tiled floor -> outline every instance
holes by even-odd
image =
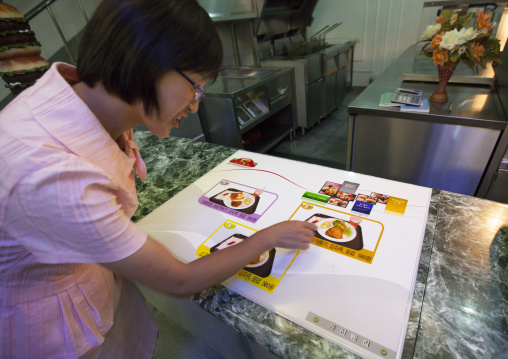
[[[272,149],[269,154],[275,156],[298,160],[300,161],[322,165],[334,168],[345,169],[346,163],[348,126],[348,114],[347,107],[358,95],[364,88],[354,88],[353,91],[347,93],[346,97],[339,107],[326,118],[321,120],[320,123],[305,131],[304,136],[299,128],[292,142],[287,138]]]

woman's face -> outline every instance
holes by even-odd
[[[138,104],[139,110],[141,111],[142,121],[153,134],[161,138],[166,138],[169,134],[172,127],[178,128],[180,119],[187,117],[189,112],[196,113],[200,102],[195,99],[196,90],[192,84],[180,74],[176,71],[170,71],[160,78],[157,84],[157,89],[159,108],[159,114],[154,112],[148,116],[144,113],[142,104]],[[184,74],[197,84],[203,88],[209,80],[199,74],[189,72]]]

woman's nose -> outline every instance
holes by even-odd
[[[198,109],[199,105],[200,102],[198,100],[194,100],[189,104],[188,109],[188,111],[192,113],[196,113]]]

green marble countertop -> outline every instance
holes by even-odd
[[[142,157],[146,165],[148,173],[146,178],[143,182],[135,175],[138,194],[139,206],[132,219],[136,222],[145,216],[196,180],[205,174],[218,164],[236,151],[235,149],[214,144],[175,137],[169,137],[165,139],[158,138],[147,131],[135,131],[135,139],[138,144]]]
[[[434,189],[431,202],[402,358],[506,358],[508,351],[508,205]],[[188,299],[276,355],[285,358],[357,358],[357,356],[220,285],[219,285],[192,296]],[[145,181],[136,180],[140,205],[133,219],[138,221],[235,152],[233,148],[181,138],[159,139],[145,131],[135,131],[135,139],[149,171]]]

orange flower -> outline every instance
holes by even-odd
[[[450,23],[453,24],[457,21],[458,17],[458,15],[459,14],[455,13],[451,16]]]
[[[443,24],[447,22],[447,20],[442,17],[444,16],[440,15],[436,20],[436,23]]]
[[[475,42],[473,45],[473,58],[477,61],[479,61],[482,56],[483,56],[485,48],[484,47],[484,46]]]
[[[485,14],[482,12],[478,12],[477,14],[477,18],[478,28],[482,30],[482,29],[489,30],[493,25],[493,23],[489,21],[492,16],[492,14]]]
[[[443,31],[440,35],[436,35],[432,40],[430,44],[430,47],[433,49],[438,48],[440,43],[441,43],[442,39],[442,37],[440,36],[444,35],[444,33]]]
[[[446,50],[433,49],[433,55],[432,59],[435,65],[441,65],[441,66],[449,60],[448,51]]]

